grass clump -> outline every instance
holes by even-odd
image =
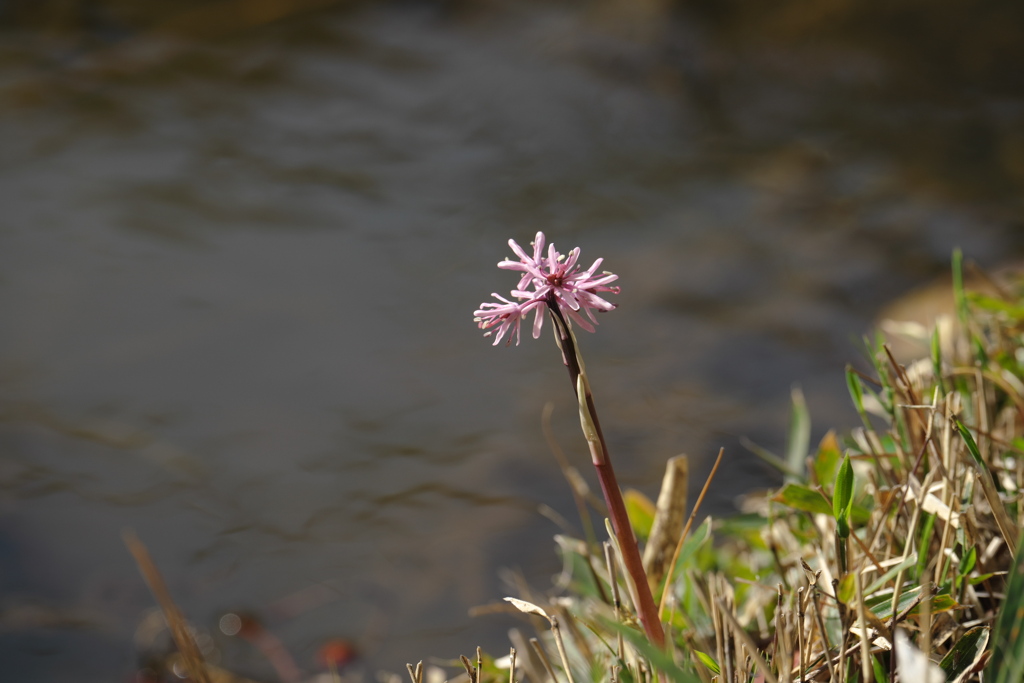
[[[746,497],[742,515],[698,523],[699,499],[683,529],[686,463],[672,462],[657,506],[633,491],[625,495],[632,532],[645,545],[644,564],[648,586],[637,587],[633,571],[623,571],[621,543],[609,525],[607,542],[557,537],[566,567],[556,589],[542,594],[521,586],[513,605],[535,622],[536,638],[512,631],[517,661],[487,659],[490,667],[466,667],[470,680],[739,682],[846,681],[1020,681],[1024,676],[1024,560],[1015,557],[1024,518],[1024,288],[1006,285],[989,287],[985,295],[968,291],[963,284],[960,255],[954,255],[955,316],[928,331],[922,357],[903,366],[880,338],[869,342],[870,373],[848,368],[846,378],[861,424],[841,438],[830,431],[815,448],[810,447],[810,421],[803,398],[796,392],[786,455],[764,455],[786,475],[780,490]],[[652,593],[665,635],[665,647],[652,644],[650,625],[641,626],[636,599],[646,588]],[[564,464],[577,501],[594,501],[574,469]],[[584,518],[584,528],[601,527]]]

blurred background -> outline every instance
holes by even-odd
[[[946,270],[954,246],[985,267],[1024,256],[1024,3],[1004,2],[792,0],[770,3],[650,0],[585,2],[245,0],[0,0],[0,679],[23,681],[133,681],[140,658],[161,650],[141,626],[154,603],[120,539],[129,527],[149,546],[176,599],[228,668],[267,681],[275,675],[250,644],[217,633],[224,612],[250,611],[285,642],[304,671],[317,671],[316,651],[332,637],[354,642],[367,675],[430,656],[454,658],[480,644],[502,654],[512,616],[467,617],[467,609],[509,595],[498,574],[508,567],[543,589],[560,566],[543,504],[575,522],[569,491],[541,435],[540,410],[553,401],[555,433],[581,470],[590,477],[570,389],[549,334],[515,348],[491,347],[471,322],[478,303],[515,285],[515,275],[495,269],[511,236],[526,245],[539,228],[564,252],[574,246],[621,276],[620,307],[581,339],[606,433],[623,482],[655,496],[666,457],[687,452],[696,489],[721,445],[728,461],[706,510],[727,515],[737,494],[778,480],[739,443],[743,436],[778,452],[784,444],[792,385],[804,388],[815,432],[854,425],[842,374],[881,307]]]

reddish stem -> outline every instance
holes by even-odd
[[[594,464],[609,513],[613,530],[618,540],[625,568],[635,586],[638,603],[637,607],[641,623],[648,638],[657,648],[663,649],[665,644],[664,633],[658,612],[643,565],[638,545],[629,520],[625,505],[609,455],[588,383],[584,382],[586,406],[600,443],[601,453],[593,453]],[[552,315],[564,363],[568,369],[573,389],[576,393],[581,370],[576,347],[565,320],[553,295],[548,294],[547,305]]]

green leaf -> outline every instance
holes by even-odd
[[[681,549],[674,572],[675,576],[682,576],[686,565],[710,536],[712,521],[710,515],[686,540]]]
[[[983,468],[985,465],[976,442],[970,432],[964,424],[954,417],[955,423],[960,434],[973,458],[978,466]]]
[[[925,512],[922,516],[923,522],[920,526],[919,541],[917,554],[919,562],[917,569],[917,574],[923,577],[929,556],[928,553],[934,531],[936,516]]]
[[[720,538],[731,540],[739,540],[754,550],[767,550],[768,547],[762,534],[766,524],[766,520],[764,516],[758,513],[747,513],[721,519],[716,521],[716,535]]]
[[[967,294],[968,301],[979,308],[993,312],[1006,314],[1010,318],[1017,320],[1024,318],[1024,306],[1008,302],[994,297],[988,296],[975,292],[971,292]]]
[[[912,554],[899,564],[890,568],[885,574],[880,577],[867,588],[864,591],[865,595],[871,595],[881,589],[901,571],[905,570],[915,565],[917,561],[916,555]]]
[[[846,378],[848,389],[855,407],[864,424],[868,430],[871,426],[864,406],[863,397],[863,390],[860,379],[853,367],[847,364],[846,369]]]
[[[804,395],[799,387],[794,387],[791,391],[792,408],[787,442],[786,459],[787,466],[790,471],[799,474],[801,479],[806,469],[806,462],[808,454],[811,427],[809,413]]]
[[[847,573],[842,579],[839,584],[837,592],[838,599],[844,604],[850,605],[854,597],[855,591],[855,577],[853,573]]]
[[[962,557],[958,567],[958,572],[962,578],[963,577],[969,574],[975,567],[977,558],[977,550],[975,546],[972,546],[968,552]]]
[[[656,511],[656,505],[641,492],[634,489],[627,489],[622,495],[630,523],[639,540],[645,540],[649,537],[653,524]]]
[[[834,431],[830,430],[822,439],[819,444],[817,454],[811,467],[817,484],[822,485],[834,481],[837,470],[842,458],[842,454]]]
[[[791,470],[787,462],[777,455],[753,442],[748,439],[741,437],[741,442],[744,447],[771,466],[781,472],[787,480],[798,480],[802,478],[802,470],[796,471]]]
[[[893,617],[892,602],[892,592],[888,592],[865,599],[865,604],[871,612],[883,620],[889,619]],[[956,608],[956,603],[951,596],[945,593],[937,593],[931,597],[931,611],[934,614]],[[898,600],[896,614],[901,614],[910,607],[919,598],[921,591],[921,586],[902,592]],[[920,603],[909,610],[911,615],[918,614],[920,610]]]
[[[990,579],[997,574],[994,572],[990,572],[974,577],[969,577],[968,582],[971,586],[980,584]]]
[[[946,674],[946,681],[950,683],[959,683],[967,678],[971,673],[984,654],[990,635],[990,628],[982,626],[968,630],[938,664]]]
[[[872,656],[872,664],[874,675],[874,679],[879,683],[889,683],[889,678],[888,673],[877,656]]]
[[[554,538],[558,546],[562,559],[570,569],[570,574],[573,580],[573,590],[581,596],[598,600],[602,599],[602,592],[595,580],[593,572],[588,564],[586,559],[580,552],[578,548],[586,546],[580,541],[557,533]]]
[[[840,539],[845,539],[849,537],[851,530],[849,524],[848,519],[844,518],[838,518],[837,521],[837,533]]]
[[[916,555],[911,555],[899,564],[890,568],[887,572],[865,588],[863,592],[866,597],[865,604],[870,605],[881,604],[887,599],[891,604],[892,594],[892,589],[886,590],[882,597],[875,595],[901,571],[913,566],[917,560]],[[851,605],[855,594],[854,575],[850,572],[839,582],[837,596],[842,603]],[[901,596],[901,603],[905,607],[911,603],[916,595],[921,591],[918,587],[910,598],[906,600]]]
[[[689,535],[681,548],[672,574],[675,586],[683,586],[679,591],[684,596],[693,592],[688,586],[687,569],[697,553],[711,536],[712,519],[709,515],[706,520]],[[662,584],[660,591],[667,590],[666,586]],[[660,592],[654,597],[660,600]]]
[[[717,662],[712,657],[705,653],[695,649],[693,652],[701,663],[717,676],[721,674],[720,668]]]
[[[941,341],[938,325],[933,330],[930,339],[930,354],[933,371],[934,376],[943,395],[946,393],[942,370],[941,347]]]
[[[849,519],[853,504],[854,478],[851,462],[848,455],[843,459],[836,476],[833,498],[833,513],[837,522],[839,536],[844,539],[850,535]]]
[[[772,500],[794,509],[815,513],[832,514],[833,510],[826,498],[818,491],[803,485],[789,482],[780,492],[773,496]]]
[[[985,680],[994,683],[1008,683],[1024,680],[1024,555],[1020,550],[1024,545],[1024,535],[1017,543],[1018,550],[1009,577],[1005,598],[995,622],[992,655],[985,670]]]
[[[931,613],[936,614],[942,612],[949,611],[957,608],[957,602],[951,595],[939,593],[931,598]],[[919,605],[915,609],[911,610],[910,614],[915,615],[919,613],[920,607]]]

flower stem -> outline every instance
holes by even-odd
[[[609,455],[594,403],[584,365],[571,328],[563,315],[553,294],[548,294],[547,305],[553,319],[558,344],[580,406],[581,424],[590,449],[592,458],[606,503],[613,530],[618,539],[625,567],[636,589],[640,621],[649,640],[661,650],[665,646],[664,632],[643,565],[638,547]]]

